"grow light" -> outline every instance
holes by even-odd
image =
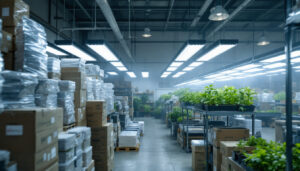
[[[134,72],[127,72],[128,76],[131,78],[136,78],[136,76]]]
[[[60,40],[56,40],[55,42],[58,47],[68,52],[73,55],[78,57],[86,61],[96,61],[96,59],[84,51],[77,45],[74,42],[70,41]]]
[[[118,73],[114,72],[106,72],[110,75],[118,75]]]
[[[104,42],[105,41],[88,41],[87,44],[87,46],[95,52],[102,57],[107,61],[118,61],[118,58],[116,56]]]
[[[201,41],[195,40],[193,41],[188,41],[185,45],[184,47],[178,55],[175,60],[176,61],[187,61],[201,49],[205,46],[204,45],[205,41]]]
[[[255,68],[261,66],[257,64],[247,64],[249,65],[245,65],[240,67],[235,68],[234,70],[245,70]]]
[[[273,63],[275,64],[271,64],[264,66],[262,67],[264,68],[272,69],[275,68],[282,67],[286,65],[285,63]]]
[[[197,61],[208,61],[223,53],[236,46],[238,42],[237,40],[220,40],[216,42],[211,46],[211,47],[209,51],[198,59]]]
[[[176,74],[171,77],[176,78],[177,78],[186,73],[187,72],[177,72]]]
[[[148,78],[149,76],[149,72],[141,72],[143,78]]]
[[[172,62],[170,66],[171,67],[178,67],[182,65],[184,63],[182,62]]]
[[[258,68],[254,68],[249,70],[243,71],[247,73],[248,73],[261,71],[264,69]]]
[[[60,56],[67,56],[67,54],[62,52],[62,51],[59,50],[48,45],[46,48],[46,51],[55,55]]]
[[[115,67],[120,71],[127,71],[127,68],[125,67]]]
[[[176,67],[169,67],[168,66],[167,71],[174,71],[178,68]]]

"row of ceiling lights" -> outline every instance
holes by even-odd
[[[285,73],[285,69],[283,68],[287,65],[283,62],[286,58],[286,54],[281,54],[277,56],[273,56],[268,59],[261,60],[255,63],[247,64],[246,64],[225,70],[215,73],[203,76],[202,78],[182,83],[176,85],[176,86],[195,85],[200,85],[212,83],[216,81],[219,82],[228,81],[237,79],[241,79],[258,76],[267,75],[271,76],[279,74],[283,74]],[[296,72],[300,72],[300,65],[296,65],[300,63],[300,50],[296,50],[291,53],[291,62],[295,71]]]
[[[88,41],[86,44],[89,48],[99,55],[104,59],[115,67],[120,71],[126,71],[127,75],[132,78],[136,78],[136,76],[134,72],[130,72],[124,65],[116,56],[110,49],[107,44],[103,41]],[[58,56],[66,56],[69,54],[62,52],[64,51],[59,50],[59,48],[62,49],[67,52],[82,59],[86,61],[96,61],[96,59],[86,52],[78,45],[75,43],[71,41],[63,40],[56,40],[55,43],[57,47],[53,46],[47,46],[47,51]],[[149,76],[149,72],[142,72],[142,77],[144,78],[148,78]],[[118,75],[118,73],[116,72],[108,72],[109,75]]]
[[[178,72],[171,77],[176,78],[177,78],[181,76],[187,72],[192,70],[206,62],[227,51],[232,48],[236,46],[238,42],[238,40],[218,40],[213,44],[205,49],[209,49],[204,53],[197,59],[183,69],[182,71]],[[205,41],[195,40],[191,41],[188,41],[184,46],[184,47],[176,57],[175,59],[166,70],[166,71],[162,73],[161,78],[165,78],[169,76],[173,71],[175,71],[182,65],[191,58],[205,46]]]

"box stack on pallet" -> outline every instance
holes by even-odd
[[[62,59],[61,62],[61,79],[64,80],[70,80],[75,82],[76,83],[76,87],[74,97],[74,101],[75,121],[75,125],[86,125],[85,111],[86,101],[86,84],[85,65],[85,61],[84,61],[80,59]]]
[[[206,156],[204,140],[193,140],[191,141],[192,151],[192,165],[193,171],[204,171],[206,166]]]
[[[91,143],[93,147],[93,158],[95,162],[95,169],[96,171],[105,170],[110,171],[113,169],[114,149],[114,140],[113,142],[114,135],[113,130],[113,126],[111,123],[107,123],[106,104],[104,101],[87,101],[86,110],[87,125],[92,128],[91,129]]]

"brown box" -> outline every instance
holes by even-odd
[[[56,162],[52,164],[52,165],[45,169],[45,171],[58,171],[59,169],[59,165],[57,160]]]
[[[17,162],[18,170],[27,171],[43,171],[50,167],[53,163],[58,161],[58,143],[56,142],[55,144],[51,145],[39,152],[35,153],[31,152],[11,151],[11,158],[12,160]]]
[[[95,169],[95,163],[93,159],[91,162],[85,170],[86,171],[92,171],[93,169],[94,167]]]
[[[76,90],[86,90],[86,76],[84,72],[80,72],[76,71],[73,72],[62,70],[61,75],[61,79],[64,80],[70,80],[75,82],[76,84]],[[65,67],[64,69],[66,69]]]
[[[7,70],[14,70],[15,67],[14,66],[15,59],[14,56],[14,52],[10,52],[8,53],[3,53],[4,64],[4,68]]]
[[[221,141],[220,144],[220,150],[222,154],[222,155],[227,157],[232,156],[232,152],[237,149],[237,144],[238,146],[239,141]],[[245,147],[245,151],[251,152],[252,151],[256,148],[255,147],[247,146]]]
[[[112,171],[113,169],[113,161],[112,161],[105,163],[95,161],[95,171]]]
[[[201,171],[199,170],[203,171],[202,170],[204,171],[206,166],[206,161],[205,152],[197,152],[196,153],[195,148],[196,147],[192,146],[192,165],[193,171]]]
[[[29,17],[29,7],[26,3],[21,0],[1,0],[0,3],[0,12],[3,24],[2,22],[2,24],[4,27],[9,26],[17,26],[21,21],[23,16],[25,16]]]
[[[87,125],[90,127],[101,127],[107,123],[107,115],[105,111],[105,102],[103,101],[87,101],[86,106],[86,111]]]
[[[221,151],[220,153],[220,149],[221,148],[213,147],[213,170],[215,171],[219,171],[221,170],[222,158]]]
[[[75,108],[79,108],[87,106],[86,105],[86,99],[87,95],[86,90],[76,90],[75,93],[74,98],[74,102]]]
[[[215,147],[220,147],[220,141],[237,141],[242,139],[246,139],[249,138],[249,129],[243,128],[214,128],[213,131],[213,143]]]
[[[93,148],[93,151],[100,151],[108,149],[111,144],[113,144],[113,128],[112,123],[108,123],[102,127],[92,127],[91,130],[92,133],[91,140]]]
[[[60,80],[61,78],[61,74],[60,73],[48,72],[48,77],[49,79],[53,79]]]
[[[80,70],[83,70],[79,67],[62,67],[61,70],[61,72],[83,72]]]
[[[13,38],[12,34],[9,33],[5,31],[2,31],[2,41],[1,48],[1,52],[7,53],[13,51]]]

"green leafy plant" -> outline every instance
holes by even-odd
[[[254,97],[255,94],[256,96],[256,92],[252,89],[248,88],[250,87],[247,87],[239,89],[240,103],[242,105],[248,106],[253,105]]]
[[[140,106],[142,102],[140,98],[136,97],[133,99],[133,106],[135,111],[136,111],[141,108],[140,107]]]
[[[181,112],[181,108],[177,106],[173,107],[173,108],[172,112],[168,114],[168,118],[171,119],[172,122],[176,122],[178,118],[179,116],[180,118]]]
[[[150,113],[152,108],[150,105],[146,104],[144,105],[143,106],[143,111],[147,113]]]
[[[180,98],[184,96],[184,95],[190,91],[189,88],[182,88],[180,89],[179,89],[173,92],[172,94]]]
[[[165,102],[171,99],[172,95],[170,94],[164,94],[160,96],[159,100],[163,102]]]
[[[274,100],[281,101],[285,100],[286,99],[286,95],[284,91],[282,91],[274,95]]]

